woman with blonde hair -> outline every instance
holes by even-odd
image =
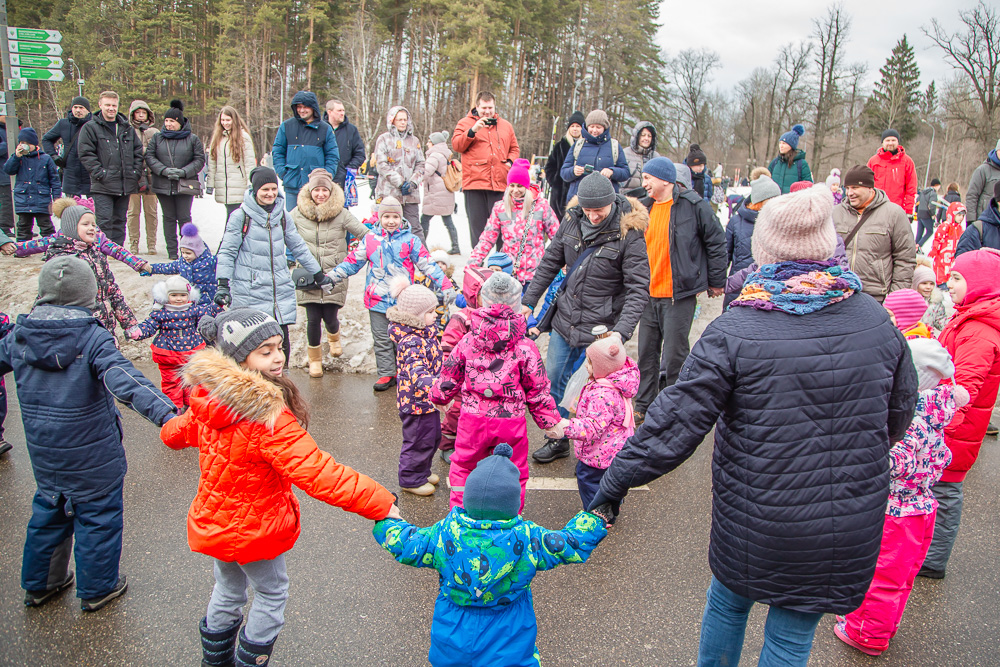
[[[208,150],[207,194],[214,194],[216,201],[226,206],[227,218],[242,204],[245,193],[249,186],[249,173],[257,164],[252,138],[247,127],[234,107],[228,105],[222,107],[214,127]],[[240,141],[233,138],[240,137]]]

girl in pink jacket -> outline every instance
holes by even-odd
[[[521,284],[506,273],[494,273],[482,286],[478,297],[482,307],[470,313],[471,329],[454,348],[445,362],[438,380],[430,391],[431,402],[443,407],[460,395],[461,405],[454,452],[450,458],[451,507],[462,506],[465,480],[480,460],[490,455],[497,444],[508,443],[513,449],[512,460],[520,471],[521,505],[523,509],[528,470],[527,458],[529,447],[525,415],[528,411],[541,429],[550,429],[560,421],[540,353],[533,342],[525,338],[527,323],[520,311]]]
[[[531,185],[529,172],[530,164],[527,160],[517,159],[508,173],[508,185],[502,200],[495,204],[485,228],[470,257],[469,265],[481,266],[494,247],[498,237],[502,237],[504,250],[513,260],[514,276],[525,288],[532,279],[545,250],[546,240],[554,237],[559,227],[559,222],[547,200]]]
[[[584,508],[588,507],[596,494],[604,474],[629,437],[635,433],[635,427],[632,400],[637,394],[640,376],[637,365],[626,354],[622,340],[616,333],[594,341],[586,350],[586,365],[591,378],[580,393],[575,418],[561,421],[547,436],[555,438],[566,437],[574,441],[575,454],[578,460],[576,471],[579,491]]]

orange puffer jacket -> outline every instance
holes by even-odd
[[[167,422],[160,431],[163,442],[171,448],[199,447],[201,473],[198,492],[188,513],[188,538],[191,549],[226,562],[244,563],[272,559],[292,548],[300,533],[299,504],[291,488],[293,484],[317,499],[374,520],[385,519],[394,501],[393,495],[378,483],[346,466],[339,464],[318,446],[285,406],[280,388],[253,371],[245,370],[213,348],[196,353],[183,371],[184,381],[193,386],[190,409],[183,415]]]

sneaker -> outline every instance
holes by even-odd
[[[942,570],[935,570],[924,566],[918,571],[917,576],[921,577],[940,580],[945,578],[946,572]]]
[[[547,439],[546,444],[532,454],[535,461],[539,463],[550,463],[558,459],[569,457],[570,451],[570,445],[568,437],[559,440]]]
[[[868,655],[875,656],[881,655],[885,651],[887,647],[883,648],[879,648],[869,647],[851,638],[847,633],[843,622],[837,622],[834,627],[834,634],[842,641],[848,645]]]
[[[85,599],[81,600],[81,609],[85,612],[91,612],[98,611],[117,598],[125,594],[127,590],[127,584],[126,577],[122,575],[112,590],[103,596],[97,598]]]
[[[997,436],[999,431],[998,426],[991,422],[990,422],[986,430],[985,434],[988,436]]]
[[[451,458],[454,452],[453,448],[446,449],[440,450],[440,456],[442,460],[446,463],[450,465]]]
[[[436,487],[428,481],[421,486],[413,488],[401,487],[401,490],[419,496],[430,496],[434,494]]]
[[[12,449],[12,445],[4,439],[0,437],[0,456],[5,454]]]
[[[54,588],[41,591],[25,591],[24,604],[27,607],[39,607],[45,604],[70,587],[74,580],[74,572],[69,572],[65,580],[59,584]]]
[[[374,391],[379,392],[385,391],[396,385],[396,376],[381,376],[373,386]]]
[[[429,483],[436,486],[439,484],[440,480],[439,476],[435,473],[431,473],[426,481]]]

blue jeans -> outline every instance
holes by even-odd
[[[748,615],[755,602],[729,590],[713,576],[707,594],[707,602],[703,617],[699,649],[698,667],[734,667],[738,665],[743,645]],[[807,613],[771,606],[768,613],[765,628],[765,639],[758,663],[759,667],[806,667],[816,628],[823,613]]]
[[[546,366],[548,378],[550,382],[550,393],[556,402],[557,406],[562,399],[568,381],[584,360],[586,348],[575,348],[570,346],[567,341],[554,330],[549,333],[549,340],[546,359]],[[562,418],[569,418],[569,412],[559,405],[558,410]]]

